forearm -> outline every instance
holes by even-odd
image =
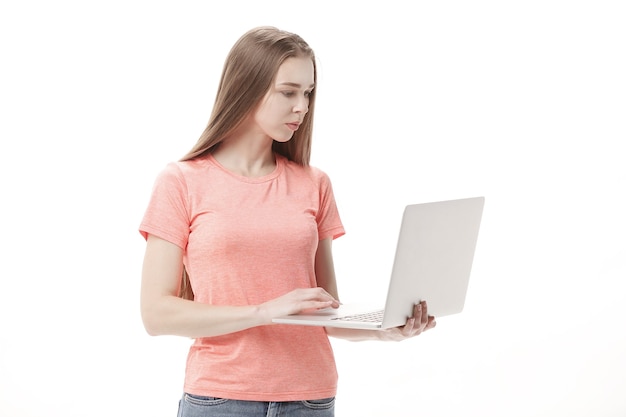
[[[243,330],[260,325],[270,324],[272,320],[267,320],[260,306],[215,306],[182,299],[174,296],[162,296],[150,302],[143,303],[141,309],[144,326],[150,335],[176,335],[194,338],[218,336]]]

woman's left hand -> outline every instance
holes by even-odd
[[[413,316],[409,318],[404,326],[400,327],[392,328],[382,331],[381,339],[393,341],[399,341],[414,337],[419,335],[425,331],[431,329],[437,325],[434,317],[428,315],[426,300],[414,305],[413,312]]]

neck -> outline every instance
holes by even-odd
[[[271,139],[262,144],[260,140],[251,141],[241,138],[237,139],[231,138],[221,143],[215,151],[213,155],[218,162],[227,169],[237,174],[248,177],[260,177],[271,173],[276,168],[276,163],[271,144]]]

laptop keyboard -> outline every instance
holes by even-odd
[[[360,322],[382,322],[384,310],[379,310],[377,311],[359,314],[350,315],[339,317],[333,318],[333,320],[357,321]]]

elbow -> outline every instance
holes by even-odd
[[[149,336],[157,336],[162,335],[155,326],[148,324],[144,321],[144,328],[146,332]]]
[[[149,336],[156,336],[161,335],[161,334],[157,325],[151,320],[144,315],[142,315],[142,319],[144,328],[146,332]]]
[[[186,322],[184,315],[181,311],[181,299],[174,296],[158,296],[154,297],[143,297],[140,304],[141,317],[145,331],[151,336],[168,335],[181,335],[181,324]]]
[[[149,336],[158,336],[164,334],[163,330],[162,321],[157,313],[154,308],[149,308],[145,306],[142,306],[141,311],[141,316],[143,325],[145,330]]]

